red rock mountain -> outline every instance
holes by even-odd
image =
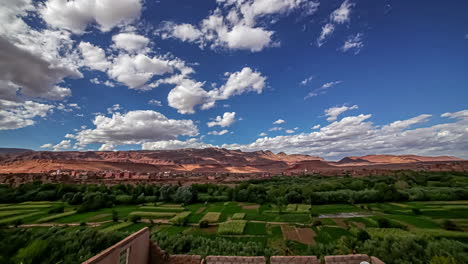
[[[208,173],[260,173],[264,172],[273,173],[290,172],[294,173],[305,172],[339,170],[350,168],[354,169],[360,166],[386,166],[391,165],[411,168],[412,164],[452,161],[464,161],[455,157],[446,156],[434,157],[427,157],[411,155],[370,155],[359,157],[347,157],[337,162],[327,162],[321,157],[296,154],[290,155],[283,153],[276,154],[270,151],[243,152],[239,150],[232,150],[216,148],[201,149],[160,150],[154,151],[88,151],[84,152],[74,151],[55,152],[45,151],[39,151],[5,152],[8,154],[0,154],[0,173],[36,173],[56,170],[117,171],[151,172],[160,171],[178,171]]]

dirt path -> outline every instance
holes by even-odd
[[[80,223],[43,223],[39,224],[26,224],[18,225],[18,227],[22,227],[26,228],[33,227],[44,227],[63,226],[78,226],[82,224]],[[96,222],[87,222],[86,224],[87,226],[96,227],[106,223],[112,222],[112,220],[106,220],[108,221]],[[14,227],[12,224],[10,227]]]

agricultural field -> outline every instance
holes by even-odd
[[[46,202],[33,202],[17,204],[0,204],[0,225],[21,226],[33,229],[56,225],[71,226],[87,225],[103,232],[123,232],[128,234],[148,225],[154,233],[171,236],[188,235],[212,239],[220,238],[235,242],[254,242],[273,249],[282,254],[307,254],[308,248],[320,244],[332,245],[346,237],[353,237],[360,230],[365,230],[371,237],[382,238],[389,236],[409,238],[423,235],[430,237],[451,239],[468,243],[468,201],[446,202],[438,201],[414,202],[392,203],[310,205],[306,204],[287,204],[282,211],[278,211],[276,205],[233,202],[198,203],[188,205],[159,203],[155,204],[127,205],[119,205],[87,212],[78,212],[76,207],[66,203]],[[51,209],[63,205],[63,212],[49,213]],[[446,230],[447,220],[455,224],[456,229]],[[205,220],[208,226],[200,226]]]

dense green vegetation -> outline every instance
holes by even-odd
[[[31,230],[25,229],[0,229],[0,263],[5,264],[22,263],[26,264],[45,263],[62,263],[67,264],[76,263],[80,263],[86,260],[122,239],[124,235],[120,233],[104,233],[88,228],[57,228],[53,227],[51,228]]]
[[[349,177],[331,178],[316,176],[296,177],[275,177],[268,180],[244,182],[234,186],[206,184],[189,186],[125,185],[110,186],[49,184],[31,183],[16,187],[0,186],[0,247],[9,241],[16,241],[6,246],[0,255],[0,263],[79,263],[121,238],[146,226],[151,228],[153,240],[170,253],[183,253],[207,255],[316,255],[321,257],[334,254],[364,253],[377,256],[387,263],[468,263],[468,195],[468,176],[463,174],[398,172],[395,176],[378,176],[358,179]],[[97,235],[102,239],[99,243],[92,241],[80,247],[74,243]],[[66,239],[70,240],[63,248],[55,249],[59,245],[48,240],[53,238],[61,243]],[[61,227],[44,227],[43,225],[64,225]],[[44,253],[52,250],[58,253],[50,255]]]

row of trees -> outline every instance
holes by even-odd
[[[7,186],[0,186],[0,203],[6,203],[41,200],[63,200],[72,205],[77,205],[79,211],[87,211],[105,207],[110,207],[116,204],[136,204],[156,202],[171,202],[187,204],[198,202],[227,201],[233,201],[262,203],[302,203],[317,204],[340,203],[364,203],[394,201],[454,200],[468,200],[468,175],[451,175],[446,173],[438,174],[423,172],[392,176],[379,176],[363,178],[306,176],[307,177],[275,177],[269,180],[243,182],[233,187],[224,185],[206,184],[195,184],[191,186],[169,185],[151,185],[147,184],[131,185],[118,184],[114,186],[94,185],[43,184],[39,182],[27,183],[14,188]]]

